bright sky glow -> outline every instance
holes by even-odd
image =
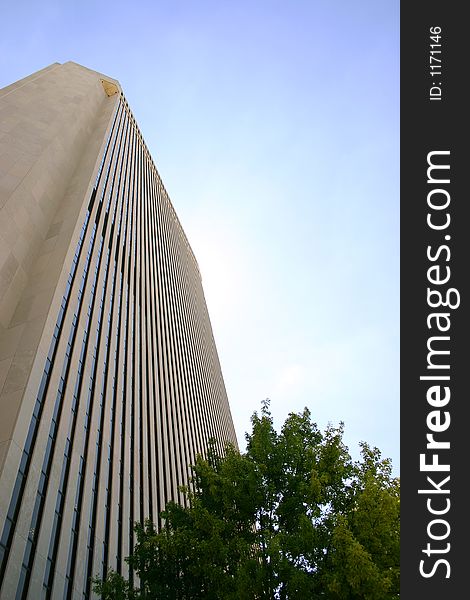
[[[54,62],[73,61],[119,79],[200,265],[206,297],[240,446],[244,449],[244,432],[250,429],[249,417],[268,396],[277,426],[281,424],[289,412],[308,406],[319,426],[345,421],[345,440],[355,457],[361,439],[379,447],[399,469],[399,1],[297,0],[290,2],[271,0],[140,0],[128,1],[18,0],[2,4],[2,35],[0,39],[0,88]]]

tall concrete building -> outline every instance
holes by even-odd
[[[128,576],[125,558],[133,550],[133,524],[148,517],[157,522],[167,500],[184,501],[177,486],[188,483],[189,467],[211,438],[237,443],[204,296],[197,262],[118,82],[74,63],[52,65],[0,91],[0,598],[7,600],[32,598],[79,599],[92,597],[90,577],[106,573],[109,567]]]

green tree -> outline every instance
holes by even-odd
[[[392,477],[391,461],[382,458],[378,449],[361,443],[361,459],[354,462],[343,443],[343,426],[330,426],[322,433],[312,420],[309,410],[289,415],[279,434],[275,430],[269,408],[269,402],[265,400],[260,413],[252,416],[252,433],[247,435],[247,450],[242,454],[229,445],[221,457],[212,443],[205,458],[199,456],[193,468],[192,487],[185,490],[187,507],[169,503],[162,515],[164,526],[159,532],[151,522],[136,525],[137,544],[127,562],[140,579],[140,588],[134,589],[120,576],[111,571],[105,581],[94,580],[94,589],[105,600],[271,599],[392,600],[399,598],[399,480]]]

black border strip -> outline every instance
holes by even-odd
[[[468,197],[466,187],[469,153],[467,146],[469,119],[465,113],[466,95],[468,26],[463,14],[463,4],[428,1],[401,5],[401,359],[401,543],[401,600],[461,598],[467,588],[467,541],[470,527],[465,512],[466,505],[468,396],[466,382],[469,330],[468,297],[468,228],[466,220]]]

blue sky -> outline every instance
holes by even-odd
[[[51,63],[72,60],[119,80],[197,257],[240,446],[244,448],[244,432],[250,429],[250,416],[268,396],[276,423],[279,427],[289,412],[308,406],[318,426],[345,421],[345,441],[355,457],[360,439],[377,446],[392,460],[397,474],[399,465],[399,1],[344,1],[206,0],[62,1],[57,0],[1,2],[0,88]]]

